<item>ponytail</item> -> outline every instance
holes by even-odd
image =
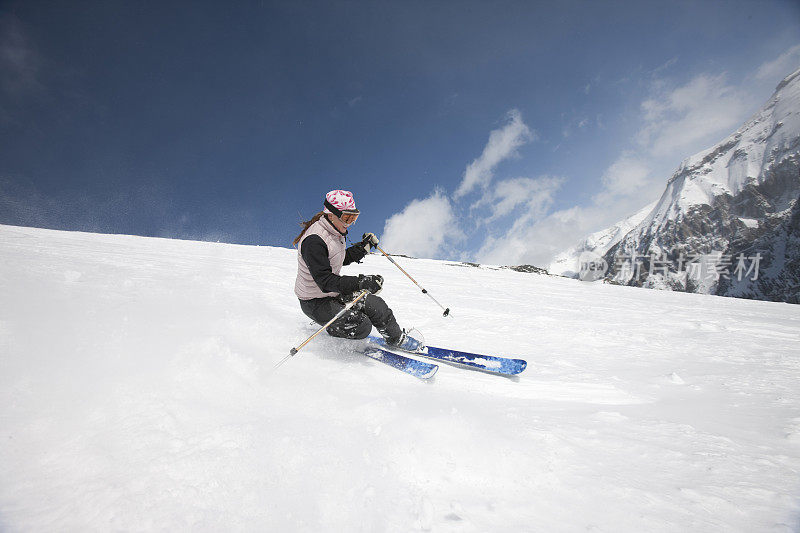
[[[325,215],[325,213],[321,211],[316,214],[308,221],[299,222],[303,228],[299,235],[294,239],[293,244],[296,247],[310,226],[317,222],[321,217]]]

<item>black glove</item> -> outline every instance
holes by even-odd
[[[368,252],[373,249],[378,245],[379,241],[374,233],[363,233],[362,240],[360,244],[364,247],[365,251]]]
[[[383,280],[382,276],[378,275],[362,275],[364,274],[358,276],[359,282],[359,290],[364,290],[365,289],[369,291],[373,294],[378,294],[382,289]]]

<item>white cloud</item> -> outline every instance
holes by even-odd
[[[612,224],[642,207],[645,190],[650,189],[657,194],[658,188],[653,188],[647,160],[632,151],[624,152],[609,168],[602,177],[602,189],[593,199],[593,204],[588,207],[573,207],[548,214],[554,203],[556,194],[566,180],[560,177],[546,176],[535,178],[522,177],[500,180],[489,186],[493,177],[493,167],[503,158],[489,155],[503,153],[505,158],[519,146],[521,135],[516,135],[509,131],[514,123],[514,114],[512,120],[505,128],[493,131],[483,155],[469,166],[472,170],[481,169],[485,172],[481,178],[462,182],[460,190],[471,190],[480,183],[483,190],[481,197],[471,206],[472,215],[478,215],[475,227],[488,232],[475,256],[476,261],[492,264],[523,264],[548,265],[554,256],[581,238],[603,226]],[[587,126],[587,120],[575,119],[574,126],[580,128]],[[513,217],[510,227],[496,231],[504,226],[501,220]],[[676,105],[683,103],[679,92],[676,96]],[[524,131],[518,124],[515,131]]]
[[[652,181],[648,177],[650,170],[647,160],[629,151],[623,153],[605,172],[601,179],[603,186],[602,191],[593,197],[593,201],[598,205],[607,204],[615,198],[637,194],[643,189],[652,185]]]
[[[454,203],[478,187],[484,192],[473,207],[485,206],[490,214],[480,219],[481,224],[493,222],[519,208],[523,210],[523,218],[542,212],[552,201],[552,192],[548,189],[550,181],[519,178],[502,181],[490,189],[495,167],[504,160],[514,156],[518,147],[535,138],[535,133],[524,123],[518,110],[512,109],[507,115],[507,123],[502,127],[490,132],[489,139],[480,156],[467,166],[462,180],[451,201],[444,191],[437,189],[428,198],[414,200],[403,209],[386,220],[381,241],[392,251],[418,257],[434,257],[449,252],[455,252],[455,245],[466,238],[454,213]]]
[[[416,199],[407,205],[402,212],[394,214],[386,221],[381,239],[383,248],[389,253],[400,253],[416,257],[436,258],[450,246],[461,241],[464,237],[458,226],[450,200],[441,190],[436,190],[428,198],[420,200]]]
[[[544,257],[555,254],[564,247],[561,243],[550,246],[543,246],[543,240],[535,234],[538,227],[552,205],[556,193],[565,180],[557,177],[543,177],[538,179],[518,178],[504,181],[499,184],[497,196],[493,197],[493,214],[487,222],[492,222],[500,216],[510,214],[517,207],[523,208],[515,212],[516,216],[512,226],[499,237],[488,235],[477,254],[478,261],[494,264],[519,264],[526,262],[535,264]]]
[[[476,261],[489,264],[511,265],[530,264],[547,268],[555,256],[594,232],[612,225],[641,209],[644,205],[639,196],[624,196],[610,199],[605,205],[575,206],[553,212],[543,217],[519,221],[507,232],[498,238],[488,237],[477,254]]]
[[[489,140],[480,157],[476,159],[467,166],[462,180],[453,197],[458,199],[469,193],[477,186],[484,188],[491,182],[495,167],[504,160],[515,155],[518,148],[527,142],[536,138],[536,134],[530,130],[523,121],[519,111],[515,109],[508,112],[508,123],[500,129],[493,130],[490,134]]]
[[[670,90],[665,89],[667,83],[663,80],[657,80],[653,85],[653,94],[641,104],[644,125],[638,133],[638,145],[655,156],[679,155],[683,157],[690,155],[687,151],[695,150],[699,142],[715,142],[714,136],[728,133],[739,124],[750,106],[750,99],[744,91],[727,84],[726,74],[717,75],[702,74],[697,76],[684,85]]]
[[[670,68],[675,65],[678,61],[678,57],[673,57],[660,66],[653,70],[654,73],[658,73],[666,70]]]
[[[476,260],[481,263],[507,265],[531,264],[546,267],[554,256],[566,248],[565,244],[574,242],[587,233],[584,210],[578,206],[565,210],[557,211],[542,219],[515,223],[509,231],[499,237],[487,237],[477,255]]]
[[[553,202],[554,195],[564,180],[556,177],[541,177],[536,179],[523,177],[518,177],[497,182],[491,189],[486,191],[483,197],[472,206],[472,210],[484,208],[490,211],[489,217],[479,217],[480,224],[489,224],[516,211],[517,216],[524,219],[537,218],[543,215]]]
[[[756,74],[756,79],[761,80],[769,81],[776,84],[782,79],[796,70],[800,65],[800,43],[790,48],[774,60],[765,63],[761,65]]]

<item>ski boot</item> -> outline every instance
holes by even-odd
[[[407,331],[403,329],[399,338],[395,340],[386,339],[388,346],[409,352],[418,352],[424,349],[424,344],[420,341],[410,336]]]

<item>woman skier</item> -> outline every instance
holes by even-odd
[[[364,233],[361,242],[346,248],[345,244],[349,226],[355,223],[359,215],[352,193],[343,189],[328,192],[323,203],[324,209],[302,224],[303,229],[293,243],[297,248],[298,268],[295,286],[295,293],[299,299],[302,312],[320,325],[327,323],[360,291],[365,289],[371,292],[340,318],[328,327],[327,331],[331,336],[354,339],[366,339],[374,325],[389,345],[406,350],[413,350],[419,347],[420,343],[408,335],[399,326],[391,310],[382,298],[377,296],[383,286],[383,277],[378,275],[341,276],[340,272],[343,265],[361,261],[370,249],[378,245],[378,238],[372,233]]]

